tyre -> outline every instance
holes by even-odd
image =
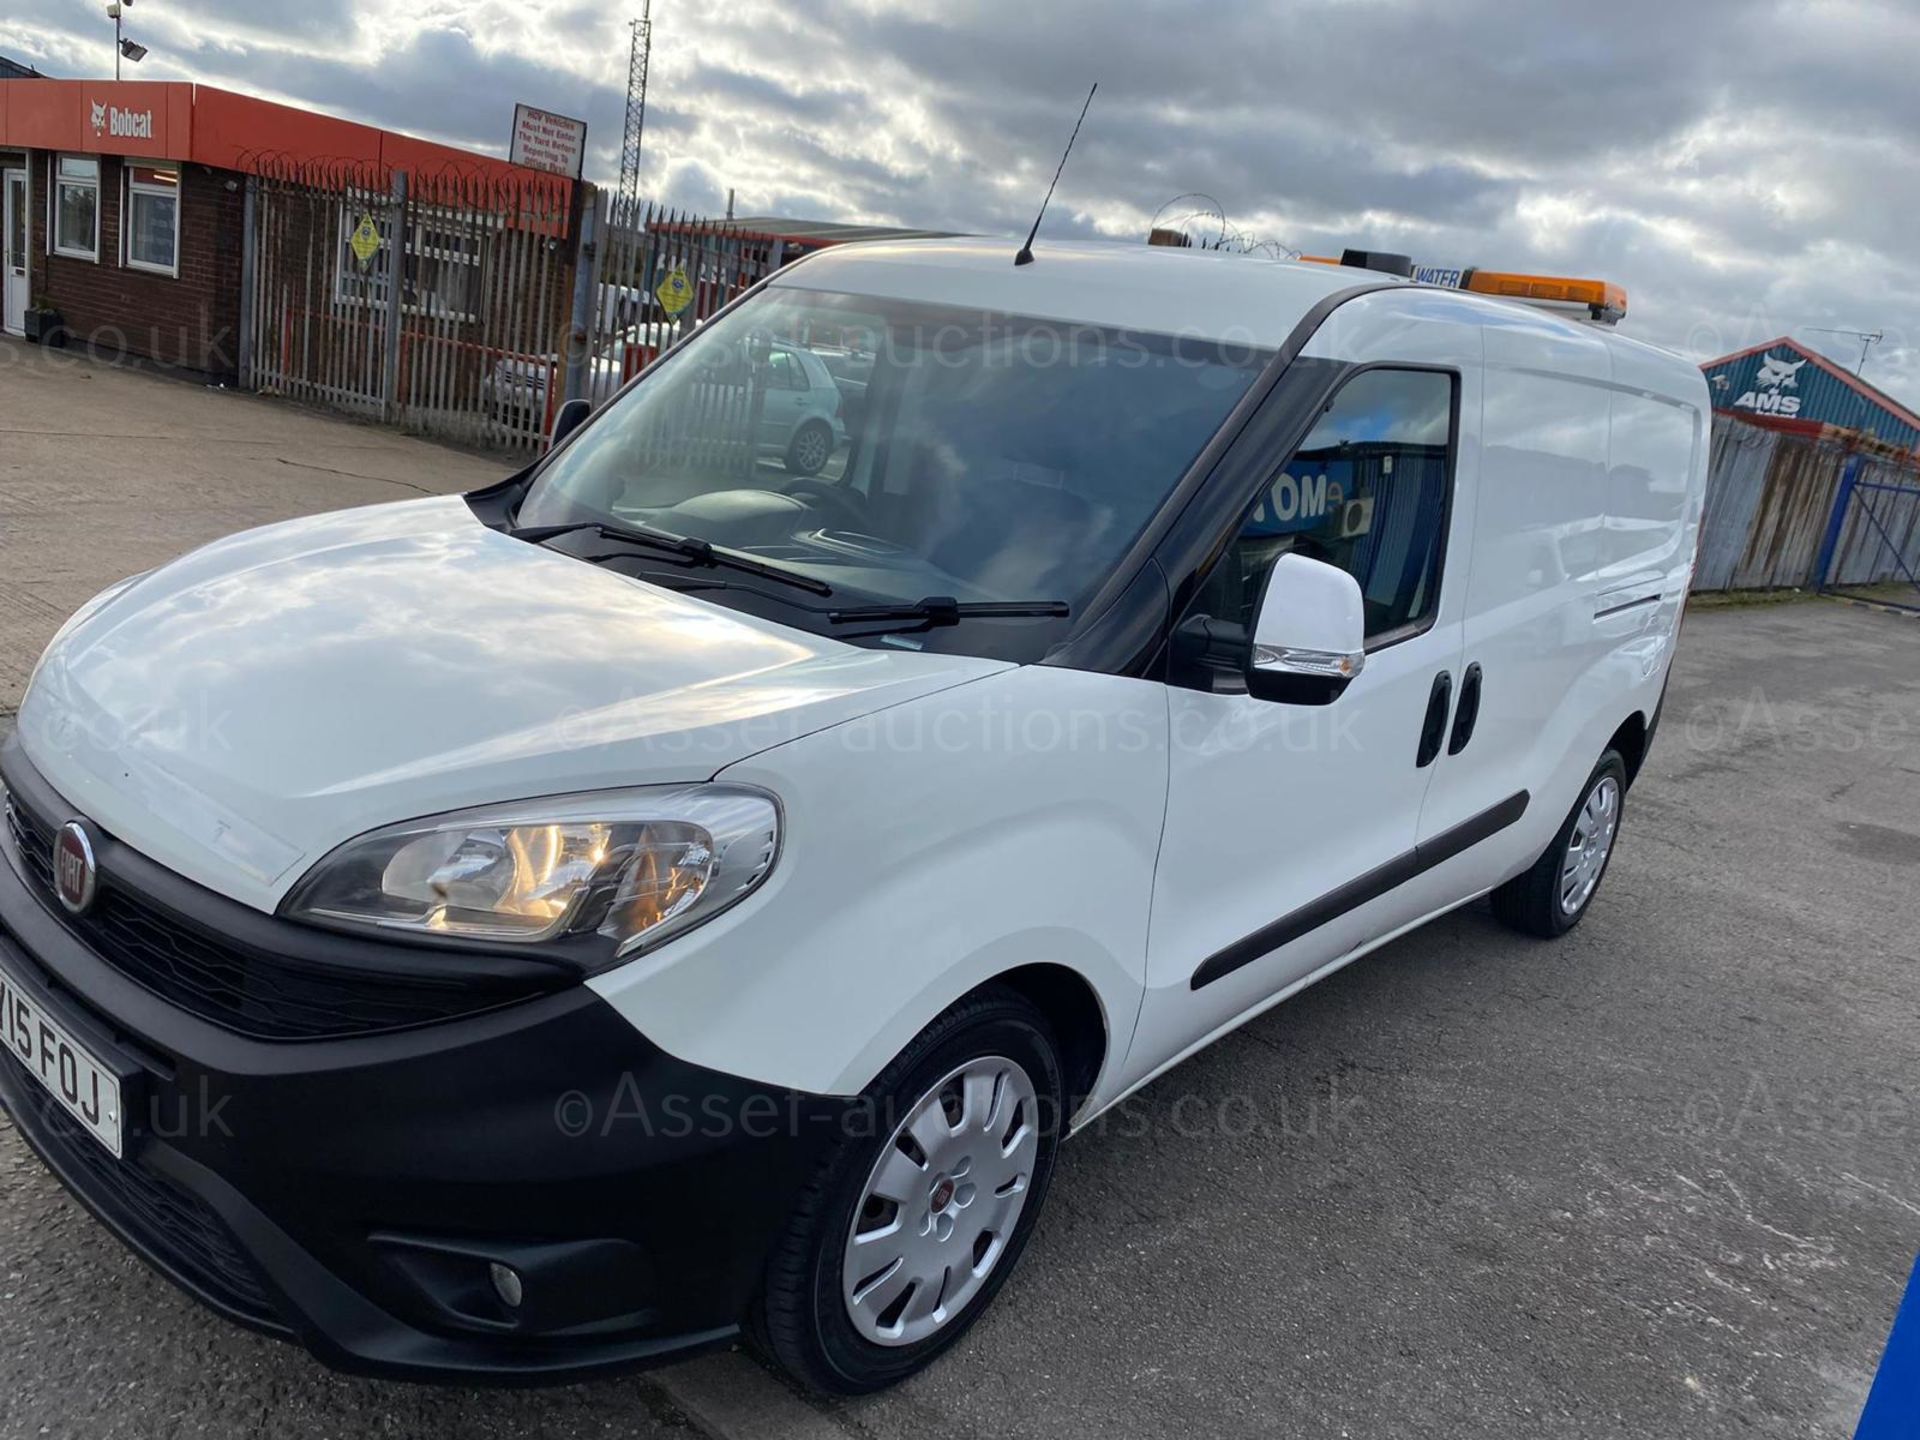
[[[747,1330],[754,1346],[804,1386],[831,1395],[864,1395],[896,1383],[926,1367],[964,1335],[1008,1278],[1027,1242],[1050,1183],[1066,1097],[1063,1067],[1049,1022],[1035,1006],[1013,991],[991,986],[959,1002],[930,1025],[869,1088],[859,1114],[872,1122],[853,1125],[820,1165],[774,1251]]]
[[[1608,866],[1616,843],[1627,781],[1626,766],[1618,751],[1608,750],[1594,769],[1567,819],[1548,848],[1529,870],[1495,890],[1491,898],[1496,917],[1516,930],[1543,938],[1557,938],[1577,925],[1590,906]]]
[[[811,420],[801,425],[791,438],[784,457],[784,465],[787,471],[795,475],[811,477],[823,470],[832,456],[835,447],[832,428],[822,420]]]

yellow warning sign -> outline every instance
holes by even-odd
[[[382,240],[379,230],[371,216],[363,216],[350,238],[349,246],[363,268],[369,265],[382,246]]]
[[[668,316],[677,318],[692,302],[694,297],[693,288],[683,267],[677,267],[662,280],[655,293]]]

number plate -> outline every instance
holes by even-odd
[[[123,1124],[120,1086],[117,1077],[26,996],[4,966],[0,966],[0,1044],[84,1129],[118,1159],[123,1155]]]

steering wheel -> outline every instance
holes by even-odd
[[[862,530],[869,523],[864,498],[842,485],[813,478],[795,478],[784,487],[784,492],[809,504],[809,508],[826,508],[836,512],[839,519],[851,529]],[[813,505],[814,500],[825,502],[824,507]]]

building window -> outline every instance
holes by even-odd
[[[410,217],[404,228],[406,247],[403,263],[402,312],[461,323],[478,320],[482,288],[482,235],[473,218],[451,212],[429,211],[421,218]],[[366,214],[378,236],[381,246],[363,261],[353,243],[362,223],[362,212],[351,207],[342,213],[337,289],[340,300],[383,307],[387,302],[392,225],[385,216]]]
[[[471,322],[477,318],[480,307],[480,239],[477,231],[462,224],[459,217],[449,216],[442,220],[426,222],[413,227],[407,263],[407,307],[431,317]]]
[[[97,159],[62,155],[57,160],[52,199],[53,212],[52,243],[54,254],[97,262],[99,251],[100,204],[100,163]]]
[[[180,210],[180,174],[177,169],[130,165],[127,169],[126,219],[123,228],[126,250],[124,263],[127,267],[178,277]]]

